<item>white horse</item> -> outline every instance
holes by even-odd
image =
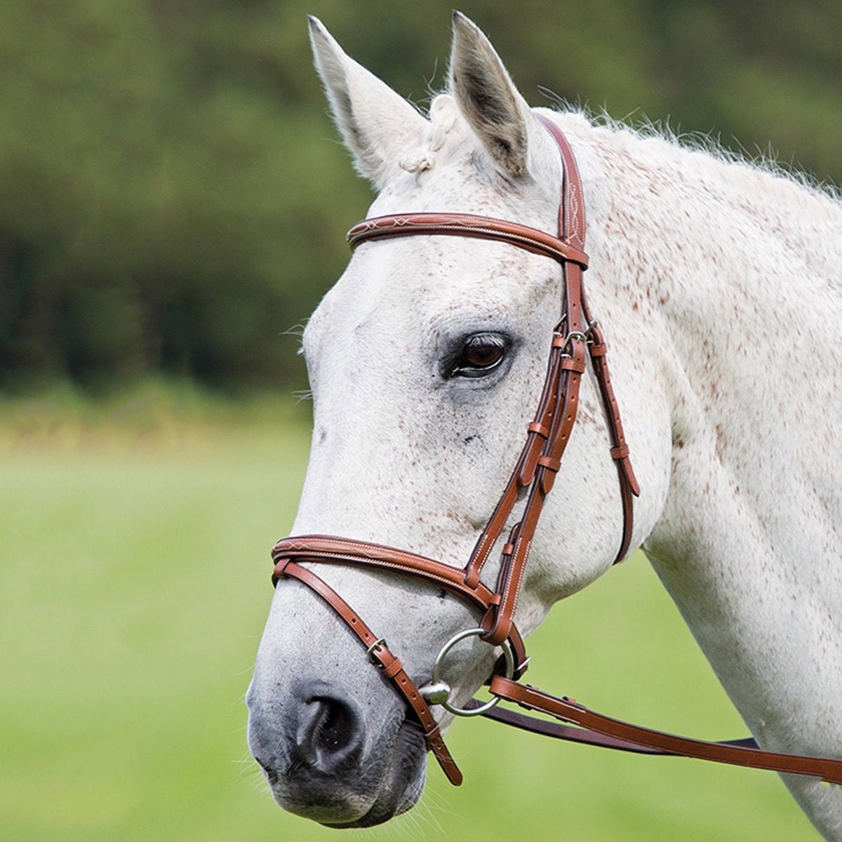
[[[765,749],[842,758],[842,567],[840,563],[842,356],[842,207],[830,193],[753,165],[568,113],[546,111],[572,145],[582,174],[588,218],[588,292],[610,343],[613,378],[640,487],[632,547],[642,547],[758,743]],[[548,340],[558,317],[560,273],[557,263],[507,244],[454,237],[425,236],[363,243],[309,322],[303,344],[314,397],[313,449],[293,533],[325,533],[393,545],[462,567],[489,516],[515,462],[544,377]],[[370,215],[431,211],[479,213],[555,232],[562,170],[557,148],[524,101],[486,37],[468,19],[455,14],[449,92],[434,99],[427,118],[345,54],[317,20],[310,21],[313,51],[334,115],[358,170],[379,189]],[[373,825],[412,807],[424,787],[425,745],[398,695],[366,658],[359,642],[323,602],[298,582],[284,580],[276,589],[248,696],[250,745],[282,807],[331,826]],[[525,634],[535,629],[555,602],[586,586],[612,566],[623,519],[598,391],[585,375],[578,421],[534,542],[515,621]],[[436,654],[457,632],[477,626],[476,612],[429,585],[386,573],[328,564],[318,571],[387,642],[419,684],[428,681]],[[842,839],[842,789],[805,776],[783,775],[792,793],[826,839]],[[494,668],[495,650],[474,638],[452,653],[457,699],[468,699]]]

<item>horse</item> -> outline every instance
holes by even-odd
[[[505,631],[494,635],[477,615],[499,609],[490,587],[481,606],[453,595],[515,465],[544,382],[549,337],[557,337],[565,261],[507,241],[466,236],[362,237],[343,275],[310,317],[302,341],[314,402],[312,449],[292,535],[336,535],[320,564],[318,538],[278,563],[276,587],[247,697],[249,745],[281,807],[331,827],[371,827],[413,807],[424,789],[426,752],[507,655],[506,676],[523,669],[511,652],[514,626],[526,637],[557,602],[587,586],[629,553],[641,547],[759,746],[772,751],[842,757],[842,568],[838,560],[842,505],[837,414],[842,404],[842,206],[832,191],[774,168],[572,110],[529,108],[487,37],[467,18],[455,12],[448,86],[423,114],[346,54],[318,20],[309,20],[314,57],[336,122],[357,169],[378,191],[368,216],[391,221],[443,212],[517,223],[531,231],[555,232],[568,164],[546,124],[561,132],[576,159],[587,216],[588,297],[610,344],[614,389],[637,482],[632,523],[617,487],[617,454],[608,447],[613,425],[591,367],[581,376],[577,416],[552,493],[547,495]],[[842,840],[842,790],[810,776],[783,773],[784,783],[825,838]],[[500,575],[512,546],[499,550],[525,502],[519,488],[482,577]],[[591,322],[563,338],[568,345],[593,341]],[[403,575],[412,564],[435,571],[426,581]]]

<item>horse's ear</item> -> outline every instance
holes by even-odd
[[[310,36],[316,67],[324,85],[334,118],[359,172],[374,183],[376,187],[382,188],[390,173],[406,150],[420,143],[427,129],[427,121],[413,106],[378,78],[347,56],[320,21],[310,16]]]
[[[453,12],[453,41],[450,70],[450,87],[465,118],[482,141],[498,168],[504,175],[517,178],[530,173],[530,141],[537,134],[539,138],[542,132],[535,132],[536,121],[527,104],[517,89],[498,55],[485,35],[473,22],[460,12]]]

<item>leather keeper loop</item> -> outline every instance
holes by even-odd
[[[545,439],[548,439],[550,431],[547,427],[537,422],[531,422],[528,426],[528,432],[537,434],[538,435]]]
[[[538,460],[538,464],[550,471],[555,472],[559,472],[561,465],[561,460],[549,456],[541,456]]]
[[[391,679],[396,675],[403,670],[403,664],[398,658],[394,657],[392,661],[386,666],[384,666],[383,673],[386,678]]]
[[[611,448],[610,454],[614,460],[619,460],[624,459],[628,457],[630,452],[627,445],[623,444],[616,447]]]
[[[438,723],[435,723],[433,727],[429,730],[424,733],[424,737],[426,742],[430,743],[440,738],[440,727]]]
[[[574,357],[564,357],[561,361],[561,369],[581,373],[585,371],[586,367],[584,359],[578,359]]]

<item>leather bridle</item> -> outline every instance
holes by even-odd
[[[480,714],[515,726],[559,738],[636,752],[688,756],[726,763],[818,776],[842,784],[842,761],[760,751],[752,739],[715,744],[654,731],[603,716],[566,697],[555,697],[518,682],[528,664],[523,641],[513,621],[530,549],[546,497],[552,488],[577,417],[580,380],[589,360],[597,382],[611,440],[610,454],[617,467],[623,514],[622,536],[615,564],[627,554],[633,531],[633,496],[640,496],[608,370],[604,337],[587,304],[582,276],[589,262],[585,250],[585,204],[574,154],[559,127],[537,113],[560,150],[563,172],[557,236],[518,223],[463,213],[410,213],[365,219],[348,231],[351,248],[370,241],[409,236],[460,236],[504,242],[559,262],[563,275],[562,312],[552,337],[546,376],[537,411],[527,430],[526,441],[502,495],[463,569],[410,552],[338,536],[308,535],[284,538],[273,547],[273,584],[283,577],[299,580],[325,601],[364,645],[370,659],[394,686],[423,730],[425,741],[450,781],[458,786],[463,778],[445,744],[431,707],[440,704],[456,715]],[[344,599],[309,567],[325,563],[393,571],[445,589],[481,612],[479,626],[456,635],[441,649],[431,681],[420,688],[410,679],[401,662]],[[450,687],[438,675],[445,656],[461,640],[474,635],[492,646],[501,646],[505,657],[490,680],[491,703],[482,704],[472,699],[465,708],[457,708],[449,701]],[[493,589],[483,584],[480,574],[498,542],[517,502],[526,497],[519,521],[504,540],[496,585]],[[564,725],[493,707],[501,698],[576,726]]]

